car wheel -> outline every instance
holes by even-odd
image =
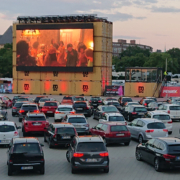
[[[71,171],[72,174],[76,174],[76,170],[72,168]]]
[[[171,135],[172,133],[172,131],[169,131],[168,134]]]
[[[143,160],[142,159],[142,155],[140,151],[138,150],[136,150],[136,154],[134,155],[136,155],[136,159],[139,161]]]
[[[104,169],[104,173],[109,173],[109,168],[105,168],[107,169]]]
[[[69,163],[70,163],[69,154],[68,150],[66,153],[66,158]]]
[[[95,117],[95,114],[93,114],[93,119],[97,119]]]
[[[40,174],[44,175],[45,174],[45,170],[44,165],[40,170]]]
[[[47,142],[46,137],[44,134],[44,142]]]
[[[124,144],[125,146],[129,146],[130,142],[125,142]]]
[[[155,158],[154,162],[154,166],[155,170],[159,172],[163,170],[162,169],[158,158]]]
[[[11,167],[10,166],[9,164],[8,166],[8,176],[12,176],[12,174],[13,172]]]
[[[138,141],[140,144],[143,143],[143,139],[142,135],[139,135]]]

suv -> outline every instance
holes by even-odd
[[[53,115],[54,115],[55,112],[58,106],[57,102],[55,101],[46,101],[44,105],[41,110],[44,114]]]
[[[49,126],[49,122],[46,119],[46,115],[45,117],[44,113],[40,113],[28,112],[26,116],[22,121],[22,130],[24,138],[27,134],[27,133],[32,132],[44,133],[46,130],[47,129],[43,129]]]
[[[179,168],[180,166],[180,143],[180,139],[171,137],[170,138],[166,137],[167,138],[154,138],[148,141],[147,143],[143,144],[139,144],[136,148],[136,152],[135,154],[138,161],[144,160],[149,163],[153,165],[156,171],[161,171],[168,168]]]
[[[71,170],[72,174],[76,173],[76,170],[83,169],[95,168],[98,169],[104,169],[104,172],[107,173],[109,172],[109,155],[106,147],[103,141],[102,137],[98,136],[93,136],[89,135],[89,136],[79,136],[74,137],[72,141],[66,154],[67,161],[70,163],[71,163]]]
[[[24,104],[22,105],[20,110],[19,111],[19,122],[22,122],[22,119],[26,116],[27,112],[33,112],[38,113],[39,111],[37,104],[31,103],[29,104]]]
[[[69,145],[72,140],[74,137],[74,136],[78,135],[76,131],[76,130],[72,124],[68,123],[51,123],[47,129],[47,130],[44,134],[44,142],[48,142],[50,148],[61,145],[65,145],[65,146]]]
[[[30,102],[26,101],[22,102],[17,102],[17,100],[12,108],[12,116],[19,115],[19,111],[22,105],[24,104],[28,104]]]
[[[102,99],[100,98],[102,97],[91,97],[89,101],[89,105],[95,108],[99,106],[99,105],[103,105],[104,104]]]
[[[14,171],[25,170],[39,170],[41,175],[45,173],[45,165],[44,154],[41,146],[42,146],[37,139],[32,137],[28,137],[28,138],[13,138],[9,146],[9,150],[7,151],[8,157],[7,161],[8,167],[8,175],[10,176],[12,175]]]
[[[89,124],[86,119],[84,115],[80,114],[68,114],[70,115],[66,115],[64,119],[65,122],[73,124],[76,129],[76,130],[78,133],[82,133],[89,134]]]
[[[76,101],[73,106],[73,109],[77,112],[75,113],[80,113],[85,115],[89,117],[91,116],[92,112],[91,107],[89,107],[85,101]]]

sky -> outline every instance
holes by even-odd
[[[109,21],[113,21],[113,41],[117,41],[117,39],[125,39],[129,42],[130,40],[135,39],[138,44],[142,44],[152,46],[154,51],[161,49],[162,51],[170,49],[174,47],[180,48],[180,0],[0,0],[0,34],[3,34],[8,27],[16,20],[17,16],[31,16],[54,15],[89,14],[96,14],[100,17],[107,17]]]

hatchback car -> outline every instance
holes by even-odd
[[[105,173],[108,173],[109,171],[109,155],[106,147],[104,143],[102,138],[99,136],[94,136],[88,135],[90,136],[78,136],[74,137],[72,141],[66,154],[67,161],[71,163],[71,170],[72,174],[76,173],[77,170],[84,169],[90,169],[94,168],[95,169],[103,169]]]
[[[41,133],[45,134],[43,133],[47,130],[45,129],[43,129],[49,126],[49,122],[47,120],[45,115],[43,114],[45,113],[39,113],[41,112],[37,113],[31,112],[30,114],[30,112],[26,114],[25,118],[23,118],[22,123],[22,130],[24,138],[28,133]]]
[[[180,140],[179,138],[167,137],[165,138],[154,138],[150,140],[146,143],[140,144],[136,147],[136,150],[135,155],[137,160],[139,161],[143,160],[153,165],[156,171],[163,171],[164,169],[171,168],[179,168],[180,166]]]
[[[17,102],[16,100],[16,102],[12,108],[12,116],[19,115],[19,111],[23,104],[27,104],[30,102],[26,101],[22,102]]]
[[[44,142],[48,142],[49,148],[50,148],[62,145],[64,146],[68,146],[74,137],[78,135],[76,131],[76,130],[72,124],[68,123],[52,123],[47,127],[47,131],[44,134]]]
[[[6,121],[0,121],[0,145],[4,145],[9,144],[13,137],[14,138],[19,137],[19,133],[18,129],[22,128],[19,126],[18,128],[17,126],[14,122]]]
[[[138,118],[140,119],[135,119],[135,120],[128,124],[128,126],[127,126],[130,131],[131,135],[131,137],[138,140],[140,142],[138,143],[143,143],[143,142],[153,138],[160,137],[168,137],[168,131],[165,126],[161,121],[155,119],[145,118]]]
[[[76,101],[73,106],[73,108],[76,112],[76,114],[81,113],[79,114],[84,114],[86,116],[90,117],[92,113],[92,111],[91,107],[87,105],[87,102],[83,101]]]
[[[61,122],[67,114],[75,114],[75,110],[74,110],[72,105],[59,105],[56,111],[55,112],[54,117],[54,121],[57,122]]]
[[[51,98],[42,98],[39,100],[38,107],[41,108],[44,106],[44,105],[46,101],[55,101],[55,99]]]
[[[95,108],[99,106],[99,105],[103,105],[104,104],[102,99],[103,98],[94,96],[92,97],[91,97],[89,101],[89,105]]]
[[[131,135],[129,131],[126,126],[120,123],[116,122],[103,122],[105,123],[100,123],[96,126],[90,129],[90,133],[94,135],[101,135],[104,140],[104,142],[106,145],[112,143],[123,143],[128,146],[130,142],[131,138]]]
[[[41,110],[44,114],[49,115],[54,115],[55,112],[58,106],[57,102],[55,101],[46,101],[44,105]]]
[[[11,176],[15,171],[19,171],[36,170],[40,171],[40,174],[44,174],[45,172],[45,163],[43,150],[41,146],[42,146],[37,139],[32,137],[28,137],[28,138],[13,138],[9,146],[9,150],[7,152],[8,157],[7,161],[8,167],[8,175]]]
[[[132,102],[132,99],[129,97],[120,97],[118,100],[118,101],[122,107],[126,102]]]

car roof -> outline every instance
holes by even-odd
[[[34,137],[23,137],[19,138],[14,138],[13,141],[14,144],[25,143],[39,143],[38,139]]]
[[[169,145],[180,144],[180,139],[175,137],[162,137],[158,138],[155,138],[161,140],[162,141]]]
[[[178,106],[180,105],[172,104],[164,104],[167,106]]]
[[[61,107],[71,107],[72,108],[74,106],[70,105],[59,105],[58,108]]]
[[[22,106],[26,105],[25,106],[29,105],[33,105],[37,106],[37,104],[33,103],[27,103],[29,104],[23,104]]]
[[[77,141],[80,142],[103,142],[103,140],[101,136],[93,135],[88,135],[84,136],[76,136]]]
[[[15,104],[18,103],[29,103],[29,101],[16,101]]]
[[[9,121],[0,121],[0,125],[15,125],[15,122]]]
[[[100,105],[100,107],[110,107],[108,106],[116,107],[113,105]]]
[[[142,120],[142,121],[147,123],[148,125],[148,123],[157,122],[161,122],[162,124],[162,121],[156,119],[150,118],[138,118],[136,119]]]
[[[111,116],[124,116],[120,113],[105,113],[106,115]]]
[[[168,113],[161,111],[152,111],[148,113],[152,113],[153,115],[158,114],[170,115]]]
[[[41,112],[37,113],[38,112],[31,112],[27,113],[28,115],[29,116],[45,116],[45,114]]]
[[[70,123],[60,122],[58,123],[57,121],[56,123],[52,123],[52,124],[55,128],[64,127],[73,127],[74,129],[74,126]]]
[[[85,117],[84,114],[67,114],[68,117]]]
[[[93,96],[90,98],[102,98],[99,96]]]
[[[120,125],[125,126],[125,125],[119,122],[112,122],[106,121],[108,122],[102,122],[102,124],[113,125],[113,126]]]
[[[110,100],[112,101],[108,101],[108,103],[115,102],[119,103],[118,100]]]

